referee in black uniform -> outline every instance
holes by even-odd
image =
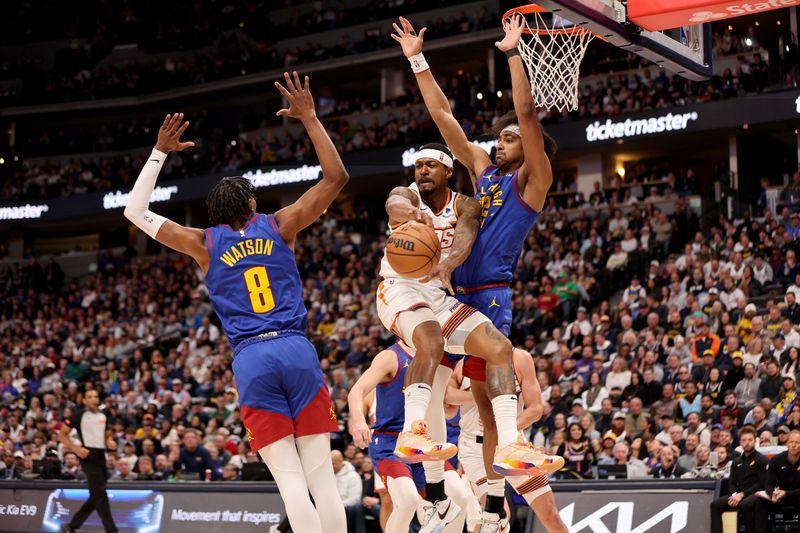
[[[85,392],[83,401],[85,408],[75,414],[62,425],[58,439],[81,459],[82,468],[86,476],[89,489],[89,498],[72,518],[69,524],[62,525],[61,533],[71,533],[80,528],[95,509],[102,521],[106,533],[113,533],[119,530],[114,523],[106,490],[106,416],[99,411],[99,394],[95,389]],[[81,445],[74,444],[69,435],[73,428],[77,430]],[[114,450],[116,446],[112,439],[108,439],[108,448]]]

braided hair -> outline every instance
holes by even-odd
[[[234,177],[225,177],[215,184],[207,196],[206,201],[210,222],[212,226],[224,224],[234,227],[244,225],[252,215],[250,207],[250,199],[255,197],[255,190],[250,180],[240,176]]]

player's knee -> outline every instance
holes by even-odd
[[[444,353],[444,341],[441,332],[437,332],[432,328],[428,328],[432,331],[425,330],[421,331],[415,331],[414,340],[416,351],[415,359],[420,357],[425,361],[432,365],[437,365]]]
[[[513,346],[509,339],[504,337],[493,339],[490,342],[486,360],[488,364],[505,364],[513,362]]]
[[[393,507],[401,512],[411,512],[415,511],[419,503],[419,495],[413,486],[406,487],[405,484],[400,490],[396,489],[392,496]]]

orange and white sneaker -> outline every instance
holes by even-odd
[[[428,428],[426,423],[422,420],[417,420],[412,423],[412,432],[402,432],[398,435],[394,454],[400,461],[408,464],[412,464],[427,461],[441,461],[446,460],[456,455],[458,448],[453,444],[445,442],[441,443],[434,441],[428,433]]]
[[[493,463],[493,471],[504,476],[535,475],[542,473],[551,474],[563,468],[565,461],[561,456],[548,455],[544,449],[525,442],[516,442],[496,451]]]

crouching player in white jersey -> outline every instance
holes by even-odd
[[[448,405],[459,405],[461,414],[460,423],[461,430],[458,456],[465,473],[475,493],[483,505],[488,493],[491,480],[487,478],[483,453],[484,436],[480,416],[471,388],[471,379],[463,375],[463,362],[459,362],[455,369],[448,385],[445,401]],[[558,515],[552,490],[548,482],[548,475],[543,472],[528,476],[512,476],[505,478],[526,501],[549,533],[566,533],[567,529]],[[542,416],[542,401],[541,390],[535,374],[535,367],[531,355],[523,349],[514,348],[514,362],[517,387],[520,397],[518,409],[517,426],[519,431],[524,431]],[[495,531],[508,532],[509,524],[507,517],[494,516],[493,519],[468,522],[468,530],[472,531],[484,521],[482,532],[486,529],[486,522],[498,525]]]
[[[413,359],[412,350],[401,343],[397,343],[376,356],[371,365],[353,386],[348,396],[350,417],[349,429],[357,447],[368,448],[377,472],[391,499],[392,509],[384,529],[386,533],[407,533],[413,516],[422,501],[419,494],[425,483],[425,474],[421,464],[403,464],[394,455],[395,444],[404,421],[403,404],[403,388],[405,376]],[[436,523],[448,523],[459,514],[459,510],[478,505],[473,494],[469,492],[456,472],[451,468],[444,473],[445,490],[455,503],[440,520],[433,520],[433,513],[437,512],[436,507],[429,504],[425,506],[421,532],[432,531]],[[365,416],[369,411],[369,400],[374,390],[375,422],[371,432]],[[453,524],[453,529],[460,533],[461,529]],[[444,531],[448,532],[451,526],[445,526]]]
[[[377,291],[376,307],[382,323],[416,352],[410,365],[406,381],[403,430],[397,440],[395,455],[405,462],[437,461],[426,467],[427,493],[442,514],[449,504],[443,493],[443,461],[456,453],[456,447],[446,442],[446,428],[442,401],[451,369],[440,366],[445,350],[453,354],[468,354],[485,361],[487,390],[500,436],[493,462],[511,474],[522,475],[533,471],[547,459],[542,453],[516,440],[516,397],[511,342],[495,328],[487,317],[470,306],[461,303],[444,291],[450,288],[450,273],[467,258],[478,231],[481,208],[476,199],[452,192],[446,185],[453,170],[452,153],[443,145],[425,145],[415,156],[415,183],[408,187],[397,187],[391,192],[386,204],[390,228],[396,228],[409,221],[425,222],[434,227],[441,242],[441,262],[421,281],[398,276],[384,256],[380,273],[384,279]],[[430,435],[425,421],[431,424]]]

